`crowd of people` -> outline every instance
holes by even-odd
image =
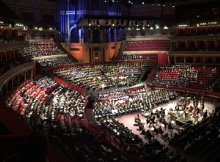
[[[119,55],[118,54],[117,61],[137,62],[144,62],[145,67],[146,66],[150,66],[158,64],[157,63],[157,56],[155,55],[149,55],[145,56],[144,54],[123,54],[123,53]]]
[[[95,106],[94,113],[94,115],[97,119],[108,116],[117,116],[131,113],[143,111],[147,111],[153,108],[157,105],[159,104],[168,102],[171,99],[175,99],[176,97],[176,93],[172,91],[162,90],[157,90],[153,91],[145,88],[140,88],[142,89],[132,90],[127,90],[129,91],[123,90],[116,90],[104,92],[99,94],[99,98]]]
[[[73,64],[74,62],[67,56],[65,57],[61,57],[49,58],[41,59],[37,61],[41,66],[42,67],[44,68],[51,67],[63,66]]]
[[[207,150],[215,144],[219,142],[220,133],[219,110],[208,110],[205,106],[203,97],[199,98],[192,96],[184,96],[179,99],[176,92],[162,89],[152,90],[144,87],[140,88],[124,89],[124,87],[129,87],[138,83],[145,70],[146,62],[128,62],[103,65],[77,66],[69,68],[63,68],[53,71],[54,75],[75,85],[93,91],[101,90],[93,110],[94,116],[101,127],[104,133],[108,132],[123,148],[122,150],[127,152],[140,160],[149,161],[165,161],[163,162],[178,161],[183,162],[188,160],[179,152],[174,150],[181,150],[187,153],[195,153],[197,157],[201,156],[207,159],[218,151],[219,146],[215,147],[214,151]],[[34,81],[28,81],[21,85],[7,100],[8,107],[19,113],[27,122],[32,128],[43,130],[48,136],[51,142],[53,142],[69,157],[74,160],[93,161],[129,161],[129,159],[122,154],[116,151],[111,145],[103,144],[103,141],[97,136],[92,135],[85,127],[83,119],[86,97],[78,92],[57,83],[49,77],[44,77]],[[207,90],[213,89],[220,82],[216,79],[220,73],[218,68],[214,67],[183,65],[173,65],[160,68],[154,81],[155,85],[182,87],[203,88]],[[63,54],[63,53],[56,45],[53,40],[39,40],[30,42],[30,47],[25,48],[22,52],[23,56],[29,59],[34,57]],[[116,117],[133,113],[138,113],[134,120],[136,126],[147,142],[143,142],[142,138],[134,133],[123,124],[114,118]],[[73,63],[71,59],[66,57],[42,59],[37,62],[43,67],[49,67],[67,65]],[[177,98],[178,101],[175,108],[165,109],[161,107],[157,108],[160,104],[166,103]],[[143,58],[139,56],[125,56],[124,60],[142,60]],[[145,115],[145,122],[141,119],[139,113]],[[198,152],[198,149],[208,153],[208,156]],[[0,75],[6,71],[0,69]],[[110,88],[114,90],[104,91]],[[173,151],[170,147],[174,147]]]
[[[202,89],[209,90],[213,89],[215,81],[218,77],[220,73],[220,69],[218,67],[202,66],[196,66],[180,64],[180,65],[163,66],[159,68],[159,69],[154,80],[154,84],[156,85],[171,86],[179,87],[192,88]]]
[[[29,46],[24,48],[20,52],[25,58],[30,60],[31,58],[45,56],[56,55],[65,54],[62,50],[58,48],[58,47],[54,41],[50,39],[47,39],[43,40],[29,40]]]
[[[142,139],[137,135],[135,134],[121,123],[114,119],[114,117],[110,117],[106,119],[104,117],[100,120],[102,128],[103,129],[109,131],[113,135],[115,139],[114,140],[118,139],[121,144],[120,146],[124,148],[125,151],[132,155],[136,157],[136,160],[147,161],[158,162],[156,161],[173,162],[180,161],[178,162],[186,161],[186,159],[182,157],[181,156],[178,152],[172,151],[169,150],[168,147],[160,143],[159,141],[155,140],[150,140],[150,136],[149,138],[149,142],[148,143],[144,143]]]
[[[200,123],[182,131],[182,132],[174,136],[174,137],[170,142],[171,145],[178,148],[182,150],[186,153],[190,155],[198,158],[204,161],[218,161],[220,158],[219,154],[220,144],[219,146],[220,139],[219,141],[220,135],[220,122],[219,118],[220,114],[220,110],[219,107],[216,107],[215,112],[210,114],[210,116],[206,116],[206,113],[203,114],[203,119]]]
[[[72,160],[76,161],[80,160],[87,161],[129,161],[124,155],[114,150],[115,148],[108,144],[103,144],[101,140],[97,137],[93,135],[88,131],[86,127],[83,119],[83,115],[86,98],[82,95],[77,92],[57,84],[51,78],[47,77],[43,77],[36,81],[28,81],[22,84],[7,100],[8,107],[19,113],[25,120],[34,130],[38,130],[44,132],[50,142],[59,147],[60,151],[64,153],[68,157]]]
[[[127,91],[123,90],[119,90],[104,92],[99,95],[99,99],[95,105],[94,110],[94,114],[99,124],[103,130],[108,131],[118,140],[120,144],[125,150],[143,160],[154,161],[187,161],[188,157],[184,156],[178,150],[184,151],[193,146],[195,151],[195,149],[198,143],[198,138],[204,141],[208,135],[212,139],[212,143],[218,139],[219,135],[218,131],[219,127],[219,123],[216,117],[213,125],[212,121],[212,117],[215,112],[215,108],[207,108],[204,103],[204,97],[191,95],[187,94],[179,98],[176,93],[172,91],[161,90],[151,91],[147,91],[145,88],[141,89]],[[146,142],[143,142],[141,138],[137,135],[136,135],[122,123],[121,123],[115,118],[116,116],[137,112],[138,113],[134,120],[137,127],[141,134],[145,138]],[[166,109],[160,106],[160,104],[168,102],[174,99],[178,99],[174,108],[170,108]],[[203,125],[205,128],[204,132],[208,132],[207,135],[201,135],[202,127],[196,134],[194,128],[201,127],[197,125]],[[216,130],[216,133],[212,136],[211,132]],[[144,121],[140,116],[141,113],[144,117]],[[178,143],[179,148],[175,147]],[[195,134],[198,136],[189,136]],[[216,123],[218,127],[214,127]],[[172,144],[175,140],[176,144]],[[208,124],[204,121],[209,121]],[[190,130],[190,133],[185,133]],[[152,106],[156,104],[158,106]],[[172,149],[169,149],[171,145]],[[191,142],[188,141],[190,138]]]
[[[120,58],[120,59],[125,61],[134,60],[144,60],[145,58],[140,55],[131,55],[133,54],[129,55],[122,54]]]
[[[17,89],[8,99],[8,105],[14,110],[18,112],[25,117],[32,119],[32,117],[37,117],[40,119],[42,124],[45,121],[52,121],[56,120],[63,119],[65,115],[72,117],[76,116],[81,117],[83,116],[83,110],[85,101],[85,97],[77,92],[67,88],[54,82],[51,78],[45,77],[40,79],[35,82],[32,81],[26,82]]]
[[[123,87],[130,86],[136,84],[144,72],[145,68],[144,69],[143,63],[131,63],[119,64],[119,63],[115,65],[108,64],[110,65],[81,66],[83,67],[76,66],[71,68],[64,68],[54,71],[54,74],[60,78],[80,87],[82,87],[88,90],[98,90],[110,88],[115,87]]]

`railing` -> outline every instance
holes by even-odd
[[[54,81],[59,84],[63,85],[80,93],[80,94],[85,95],[86,93],[86,89],[82,88],[68,82],[61,79],[57,77],[54,77]]]

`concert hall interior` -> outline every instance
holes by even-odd
[[[0,0],[0,162],[165,162],[220,162],[220,137],[220,0]]]

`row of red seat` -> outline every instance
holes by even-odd
[[[169,50],[170,45],[170,41],[168,40],[138,40],[136,41],[127,41],[127,42],[126,46],[125,51],[140,51],[161,50]]]
[[[183,67],[181,68],[173,66],[174,67],[164,67],[159,70],[155,79],[155,84],[165,84],[169,86],[182,86],[191,87],[195,88],[202,89],[210,87],[215,80],[216,79],[217,79],[220,73],[220,68],[216,67],[195,66]],[[186,84],[184,85],[178,85],[182,83]]]

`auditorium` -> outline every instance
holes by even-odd
[[[220,162],[220,33],[220,2],[216,0],[0,0],[0,162]]]

